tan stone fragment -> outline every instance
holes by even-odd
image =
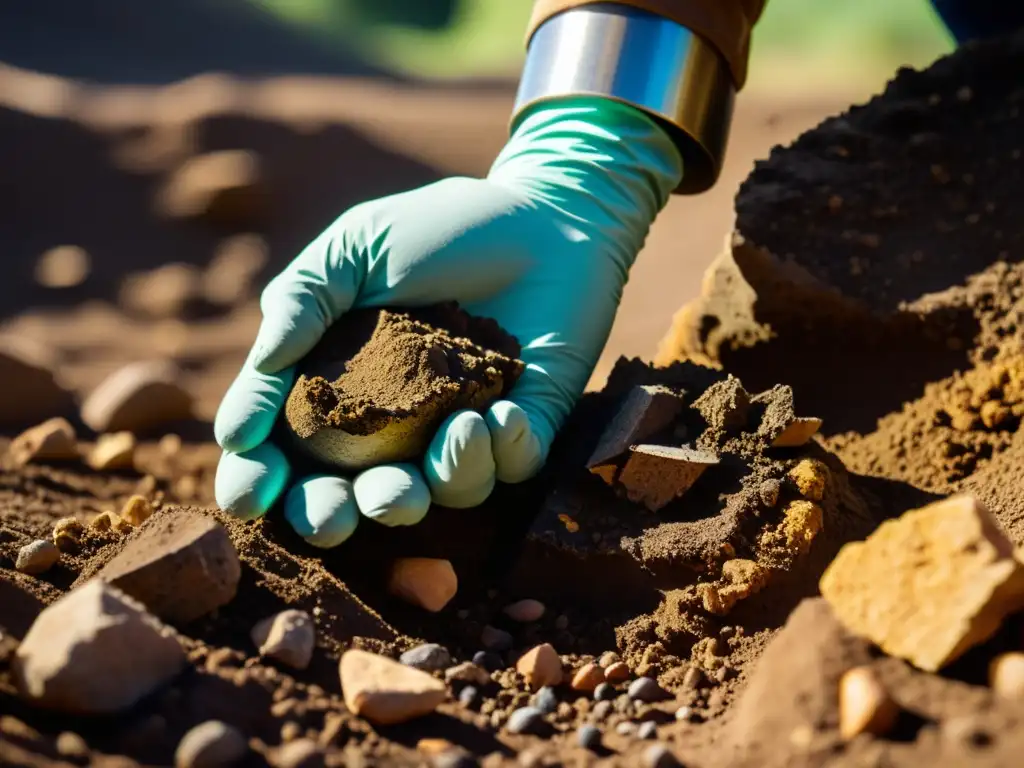
[[[123,507],[120,514],[121,518],[134,527],[138,527],[154,513],[151,505],[145,497],[140,495],[133,495],[127,501]]]
[[[134,456],[136,440],[131,432],[123,431],[110,434],[100,435],[95,446],[88,455],[87,462],[90,467],[97,471],[132,468],[134,464]]]
[[[890,655],[902,658],[927,671],[936,671],[989,637],[1000,627],[1006,615],[1024,608],[1024,566],[1016,559],[1013,546],[986,508],[972,496],[960,495],[908,512],[897,519],[885,522],[864,541],[846,544],[820,580],[821,593],[831,605],[838,619],[851,631],[872,641]]]
[[[549,643],[544,643],[533,648],[525,653],[518,661],[515,669],[525,678],[527,683],[532,690],[537,690],[542,687],[558,685],[562,680],[562,667],[560,658],[554,648]]]
[[[697,593],[701,597],[705,610],[716,615],[725,615],[741,600],[757,592],[765,586],[769,579],[769,572],[754,561],[743,559],[733,559],[723,563],[721,582],[701,584],[697,586]]]
[[[289,609],[262,620],[255,625],[250,635],[254,645],[258,648],[261,655],[273,658],[295,669],[304,669],[309,666],[315,646],[316,635],[313,620],[307,612],[295,609]]]
[[[376,724],[384,725],[400,723],[431,713],[447,696],[447,687],[429,674],[378,655],[359,650],[348,650],[342,656],[339,669],[345,703],[350,711]]]
[[[99,531],[112,531],[122,534],[129,533],[132,529],[131,524],[111,511],[105,511],[95,516],[89,523],[89,527]]]
[[[611,664],[605,668],[605,678],[609,683],[622,682],[629,679],[631,675],[629,667],[623,662],[619,661]]]
[[[1007,699],[1024,700],[1024,652],[1008,652],[1000,655],[993,659],[989,666],[989,683],[997,696]]]
[[[642,504],[652,511],[657,511],[689,490],[708,467],[719,464],[718,458],[712,454],[690,448],[654,445],[636,445],[631,447],[629,457],[619,476],[619,484],[625,489],[626,495],[631,501]]]
[[[61,552],[77,553],[81,546],[81,540],[86,530],[80,521],[73,517],[68,517],[57,520],[52,530],[52,541]]]
[[[683,407],[683,398],[665,386],[634,386],[625,397],[614,416],[608,423],[587,463],[588,469],[609,483],[613,482],[622,460],[631,446],[642,442],[671,424]]]
[[[59,461],[77,459],[79,455],[76,442],[76,434],[72,425],[65,418],[57,417],[48,420],[22,433],[13,439],[9,448],[9,453],[15,466],[23,466],[32,461]]]
[[[209,223],[225,227],[249,226],[261,223],[267,211],[267,193],[258,157],[253,153],[243,150],[227,150],[207,153],[190,158],[170,176],[164,188],[160,190],[156,204],[158,212],[171,219],[201,218]]]
[[[825,464],[815,459],[803,459],[792,468],[788,475],[790,480],[804,497],[813,501],[819,501],[823,498],[830,473]]]
[[[820,429],[823,423],[820,418],[812,417],[797,417],[785,427],[782,433],[778,435],[772,443],[772,447],[797,447],[805,445]]]
[[[572,679],[570,686],[573,690],[584,692],[591,692],[601,683],[605,681],[605,672],[598,664],[592,663],[588,663],[577,670]]]
[[[82,420],[96,432],[110,432],[129,431],[136,433],[163,424],[188,419],[192,413],[192,396],[180,385],[181,371],[170,361],[148,361],[134,363],[124,366],[107,377],[86,397],[81,409]]]
[[[389,593],[431,612],[439,612],[456,594],[458,586],[457,576],[450,562],[442,559],[410,557],[397,559],[393,565],[389,580]]]
[[[839,684],[839,726],[841,738],[849,740],[862,733],[868,733],[878,736],[885,735],[894,726],[899,713],[899,708],[870,667],[862,666],[848,670],[841,678]]]

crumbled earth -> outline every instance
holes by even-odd
[[[385,447],[372,452],[378,456],[386,453],[389,461],[411,460],[422,453],[441,420],[461,408],[482,409],[512,388],[523,369],[518,342],[491,319],[471,316],[452,303],[407,310],[367,309],[351,312],[331,327],[299,367],[299,376],[286,402],[285,414],[291,445],[326,463],[342,466],[354,462],[345,442],[347,436],[381,436]]]

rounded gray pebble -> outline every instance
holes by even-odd
[[[601,746],[602,738],[602,734],[600,729],[593,725],[583,725],[577,730],[576,739],[579,746],[592,751],[596,750]]]
[[[216,768],[232,765],[242,759],[248,751],[248,745],[245,736],[234,727],[220,721],[210,720],[195,726],[184,735],[179,743],[175,752],[175,768]]]
[[[608,717],[611,713],[613,707],[610,701],[605,700],[597,703],[593,708],[591,713],[593,718],[597,720],[602,720]]]
[[[636,732],[639,739],[650,740],[657,738],[657,728],[656,723],[649,721],[641,724]]]
[[[434,756],[430,761],[431,768],[476,768],[479,764],[475,757],[462,749],[454,748],[456,749],[448,749]]]
[[[511,634],[505,631],[490,625],[485,625],[481,633],[481,642],[485,648],[494,651],[504,652],[511,649],[513,645],[513,638]]]
[[[490,672],[498,671],[504,668],[504,662],[498,654],[491,652],[482,650],[475,653],[472,659],[473,663],[481,667]]]
[[[621,736],[632,736],[636,731],[636,725],[630,721],[624,721],[617,724],[615,729],[617,734]]]
[[[531,700],[531,704],[545,714],[553,713],[558,708],[558,700],[556,695],[554,689],[549,686],[544,686],[535,693]]]
[[[548,731],[548,725],[544,718],[544,713],[538,708],[531,706],[526,706],[513,711],[507,721],[507,729],[514,734],[522,734],[543,735]]]
[[[612,701],[617,695],[617,693],[612,685],[608,683],[601,683],[594,689],[594,699],[597,701]]]
[[[661,701],[669,697],[667,692],[659,686],[657,682],[651,678],[647,677],[640,677],[633,681],[629,686],[627,694],[631,700],[649,703]]]
[[[60,553],[57,547],[50,541],[40,539],[23,546],[19,549],[16,560],[15,567],[18,571],[31,575],[39,575],[50,569],[59,559]]]
[[[480,703],[481,697],[480,691],[473,685],[468,685],[463,688],[458,697],[461,704],[467,708],[474,709],[478,707]]]
[[[429,672],[436,671],[442,671],[453,665],[449,651],[441,645],[432,643],[427,643],[415,647],[403,653],[399,658],[401,663],[420,670]]]
[[[641,763],[644,768],[677,768],[681,765],[668,748],[660,744],[655,744],[645,749],[641,757]]]

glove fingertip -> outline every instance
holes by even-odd
[[[295,484],[286,495],[284,503],[284,515],[295,531],[308,543],[319,548],[333,548],[347,540],[355,532],[358,522],[358,512],[351,482],[343,478],[327,475],[313,475]]]
[[[263,516],[279,497],[287,482],[290,470],[287,460],[277,448],[269,443],[264,443],[251,450],[240,453],[224,452],[218,464],[215,479],[215,499],[221,509],[235,517],[245,520],[253,520]]]
[[[493,404],[487,413],[486,420],[491,436],[497,479],[509,484],[523,482],[536,474],[545,462],[550,448],[551,438],[545,436],[545,432],[536,427],[537,422],[531,419],[527,411],[519,405],[509,400],[502,400]]]
[[[430,492],[426,482],[418,469],[411,464],[379,465],[358,475],[353,483],[354,494],[359,511],[364,515],[382,524],[390,526],[404,526],[417,524],[427,515],[431,501]]]
[[[435,434],[424,461],[424,474],[434,502],[449,508],[467,508],[479,505],[488,497],[495,484],[495,463],[492,450],[491,435],[484,417],[475,411],[465,410],[449,416]]]

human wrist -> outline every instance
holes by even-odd
[[[727,63],[710,42],[676,22],[623,3],[608,2],[571,8],[546,19],[532,34],[514,108],[513,127],[524,113],[540,103],[585,95],[601,96],[636,107],[658,121],[672,137],[684,159],[686,174],[675,191],[683,193],[701,192],[713,185],[719,174],[731,117],[735,86]]]

